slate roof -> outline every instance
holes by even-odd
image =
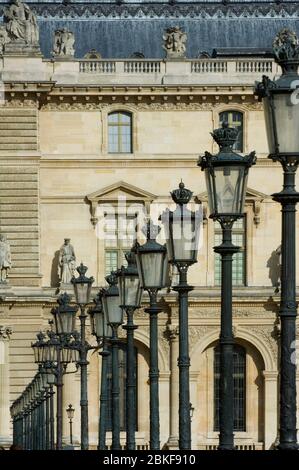
[[[40,28],[40,42],[42,51],[45,57],[51,57],[54,30],[66,27],[75,33],[76,57],[81,58],[91,49],[96,49],[103,58],[127,58],[136,52],[140,52],[147,58],[165,58],[165,53],[162,48],[162,33],[168,27],[178,25],[186,31],[188,37],[186,57],[196,59],[203,50],[212,55],[213,50],[232,50],[236,55],[236,48],[246,48],[264,50],[271,49],[273,38],[280,29],[287,27],[293,30],[299,35],[299,2],[289,0],[281,1],[257,0],[253,2],[249,0],[238,1],[232,0],[194,1],[172,0],[168,2],[157,0],[153,2],[122,0],[95,2],[95,0],[83,1],[62,0],[54,2],[48,0],[38,1],[27,0],[27,4],[36,12]],[[0,2],[0,16],[5,4],[9,3],[9,0]]]

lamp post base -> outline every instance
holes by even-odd
[[[299,445],[297,443],[291,442],[289,443],[281,443],[277,445],[276,450],[286,451],[291,450],[299,450]]]

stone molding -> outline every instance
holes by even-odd
[[[143,4],[129,4],[125,2],[121,4],[97,4],[85,2],[85,4],[80,4],[34,3],[30,3],[31,10],[40,17],[45,18],[69,19],[86,17],[90,18],[99,19],[111,18],[116,19],[141,18],[160,18],[175,19],[179,16],[192,19],[201,18],[205,19],[210,18],[244,18],[276,17],[293,18],[299,15],[297,2],[286,2],[263,4],[259,2],[240,2],[233,4],[226,5],[222,3],[215,4],[210,4],[202,1],[198,4],[181,4],[178,2],[172,5],[166,2],[159,5],[153,3]],[[0,3],[0,15],[3,15],[4,7],[8,4]]]
[[[170,111],[174,110],[177,111],[212,111],[218,105],[212,102],[192,102],[193,96],[189,95],[190,102],[184,102],[179,100],[187,98],[179,95],[170,97],[178,102],[166,102],[160,101],[165,99],[165,96],[161,95],[154,97],[155,102],[146,102],[138,101],[139,98],[144,99],[142,98],[149,99],[147,97],[143,97],[139,96],[130,96],[130,106],[137,111]],[[98,111],[109,107],[113,102],[113,96],[110,97],[111,103],[95,102],[70,102],[54,101],[42,104],[41,105],[41,110],[52,111]],[[262,103],[243,103],[247,110],[263,111]],[[119,107],[123,104],[128,104],[127,100],[128,96],[125,95],[120,98]],[[235,103],[231,103],[232,107]],[[225,95],[222,96],[225,100]]]

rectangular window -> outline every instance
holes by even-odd
[[[234,432],[246,432],[246,350],[242,347],[238,345],[234,345],[233,362],[233,382],[234,392],[233,390],[234,398]],[[219,421],[220,399],[220,349],[218,345],[214,350],[214,431],[219,431]]]
[[[238,152],[243,152],[244,131],[243,124],[243,113],[236,111],[231,110],[229,111],[225,111],[221,113],[220,112],[219,119],[221,125],[224,121],[228,123],[229,127],[235,128],[239,131],[238,134],[237,139],[233,147],[234,150]]]
[[[131,249],[136,237],[136,216],[127,217],[122,215],[107,215],[105,221],[106,222],[105,229],[105,275],[109,275],[112,270],[116,270],[122,266],[127,264],[125,257],[125,253]]]
[[[132,153],[132,117],[130,113],[122,112],[113,112],[108,115],[108,149],[109,153]]]
[[[246,219],[245,217],[238,220],[234,223],[232,233],[232,241],[235,245],[240,247],[240,252],[233,255],[232,270],[232,280],[233,286],[246,286]],[[221,286],[221,258],[220,254],[216,253],[214,255],[214,282],[215,286]],[[214,245],[217,246],[221,244],[222,240],[222,230],[219,222],[215,222],[214,229],[215,229],[214,236]]]

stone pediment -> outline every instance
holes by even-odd
[[[260,220],[260,205],[264,200],[269,198],[270,196],[247,187],[246,196],[246,202],[252,203],[253,207],[254,215],[254,223],[259,226]],[[202,203],[203,207],[203,213],[204,221],[207,221],[207,204],[208,200],[207,191],[205,191],[195,196],[195,202]]]
[[[139,203],[143,204],[147,207],[156,197],[155,195],[144,190],[122,181],[113,184],[96,191],[86,196],[87,201],[91,204],[91,220],[94,226],[97,222],[96,211],[99,204],[111,203],[114,204],[118,203],[121,200],[125,200],[131,203]]]
[[[155,195],[125,182],[121,181],[118,182],[94,192],[86,196],[90,202],[97,201],[117,201],[119,196],[125,196],[129,200],[148,201],[152,202],[156,197]]]

